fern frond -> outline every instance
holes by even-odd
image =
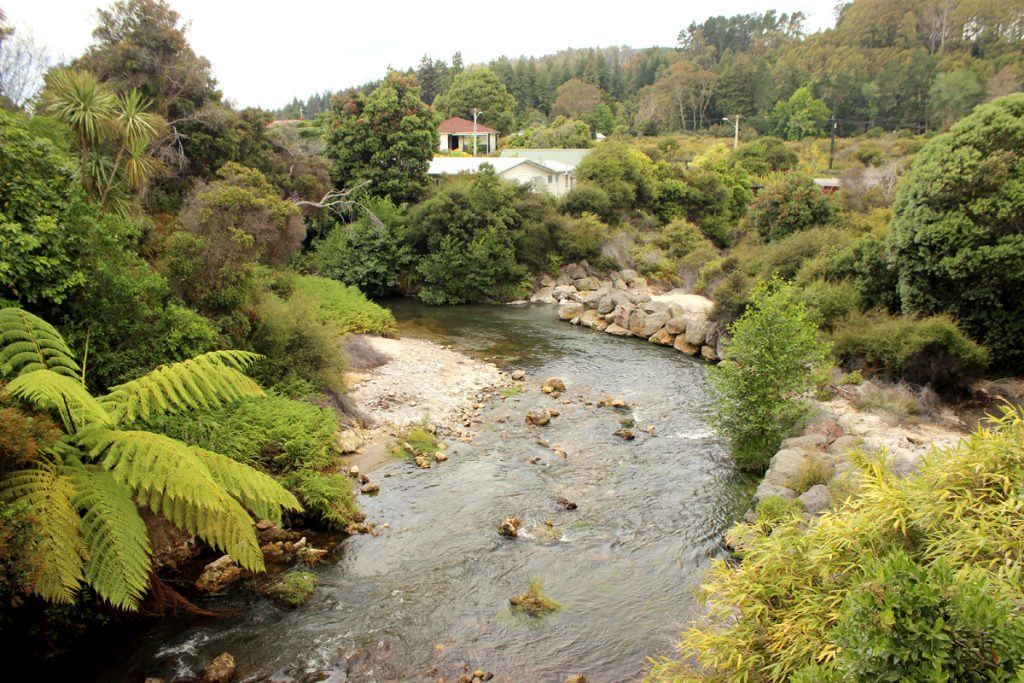
[[[102,598],[118,608],[135,610],[147,591],[151,569],[151,549],[147,528],[132,498],[130,489],[116,480],[111,473],[97,466],[80,464],[67,468],[76,490],[73,503],[83,513],[81,528],[88,554],[85,565],[85,580]]]
[[[236,563],[252,572],[261,572],[265,570],[264,560],[251,518],[239,502],[222,490],[221,507],[213,510],[191,505],[185,501],[177,500],[155,493],[139,499],[155,513],[163,516],[180,529],[197,535],[210,546],[231,556]]]
[[[270,476],[221,454],[193,447],[193,451],[206,465],[214,479],[247,509],[259,517],[280,524],[282,510],[300,511],[302,508],[295,496]]]
[[[259,354],[231,350],[209,352],[185,361],[162,366],[135,380],[113,387],[107,395],[99,399],[119,423],[130,423],[140,419],[144,422],[153,416],[175,413],[193,409],[218,407],[245,397],[261,397],[263,393],[258,384],[241,371],[261,358]]]
[[[85,386],[76,379],[49,369],[36,369],[38,370],[21,374],[7,385],[9,393],[14,397],[28,401],[40,408],[54,410],[58,412],[68,433],[73,433],[91,424],[112,425],[112,419],[99,402],[91,396]]]
[[[83,568],[86,551],[79,529],[80,518],[74,504],[75,487],[72,481],[55,462],[41,461],[30,468],[12,472],[0,486],[0,496],[14,505],[23,506],[26,518],[30,520],[33,531],[31,547],[27,551],[32,560],[33,571],[30,577],[30,590],[48,601],[67,604],[72,602],[84,579]]]
[[[205,510],[216,510],[223,507],[220,485],[215,482],[206,466],[194,453],[192,448],[180,441],[164,435],[146,431],[116,430],[98,427],[84,430],[77,435],[76,442],[100,465],[111,472],[116,480],[128,486],[144,499],[155,493]]]
[[[53,326],[38,317],[19,308],[0,308],[0,376],[14,376],[42,369],[47,369],[62,375],[73,377],[80,377],[82,371],[65,341]]]

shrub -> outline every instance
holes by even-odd
[[[756,507],[756,523],[760,528],[762,533],[769,534],[777,525],[801,516],[804,510],[803,503],[797,499],[789,499],[778,496],[768,496],[760,501]]]
[[[743,315],[749,303],[753,282],[752,278],[740,271],[734,271],[716,284],[711,294],[711,298],[714,302],[713,316],[715,320],[726,321],[733,321]]]
[[[942,315],[927,318],[895,317],[880,310],[868,313],[850,315],[837,325],[833,337],[834,351],[844,367],[871,371],[890,379],[900,379],[917,384],[929,384],[939,391],[957,389],[987,366],[988,355],[985,349],[966,337],[950,317]]]
[[[811,227],[834,224],[839,216],[839,201],[823,192],[810,177],[794,173],[789,173],[771,178],[765,185],[750,206],[747,217],[748,224],[757,231],[763,241],[771,241]]]
[[[563,211],[576,216],[580,216],[584,213],[591,213],[599,216],[606,221],[612,222],[615,218],[611,205],[611,201],[607,193],[596,182],[579,182],[566,196],[562,205]]]
[[[305,297],[315,305],[320,320],[334,326],[337,331],[343,333],[373,333],[391,337],[398,332],[393,314],[386,308],[368,300],[364,294],[357,289],[326,278],[311,276],[298,276],[294,282],[295,293]]]
[[[586,156],[577,168],[577,176],[581,181],[593,181],[606,192],[613,210],[626,210],[651,206],[655,197],[654,166],[650,159],[634,146],[622,141],[611,140],[595,147],[591,153]]]
[[[654,243],[671,257],[675,259],[681,259],[700,247],[711,247],[710,243],[704,236],[698,227],[683,217],[672,221],[664,227],[654,239]]]
[[[899,308],[899,299],[897,289],[897,272],[888,258],[885,235],[870,233],[861,236],[855,242],[829,255],[827,265],[828,279],[833,280],[849,279],[860,295],[862,305],[866,308],[884,308],[896,312]]]
[[[1024,478],[1024,422],[1020,413],[1009,411],[1001,419],[990,421],[952,448],[935,450],[924,459],[919,476],[898,478],[876,462],[865,462],[860,491],[837,510],[806,524],[802,519],[781,523],[768,534],[749,533],[742,564],[716,560],[701,587],[702,619],[682,636],[679,662],[661,661],[647,680],[669,680],[703,666],[702,676],[721,681],[786,680],[803,669],[799,681],[837,680],[836,667],[846,680],[1015,680],[1023,668],[1024,618],[1017,607],[1024,599],[1018,564],[1024,553],[1024,520],[1018,513]],[[901,664],[905,656],[908,667],[927,661],[931,668],[928,676],[915,676]]]
[[[733,456],[739,466],[748,470],[763,471],[782,440],[806,415],[806,407],[799,399],[799,395],[813,387],[813,372],[828,356],[828,344],[819,340],[814,325],[808,320],[805,307],[795,299],[792,286],[774,281],[755,287],[750,305],[742,317],[730,326],[731,341],[726,350],[726,361],[712,370],[710,380],[717,392],[714,426],[731,439]]]
[[[815,280],[800,290],[798,296],[808,308],[810,318],[820,329],[831,330],[837,321],[859,310],[860,298],[856,288],[849,282],[826,282],[822,280]]]
[[[796,168],[799,158],[796,152],[788,148],[780,138],[769,136],[765,136],[743,144],[735,152],[734,159],[751,173],[757,176],[763,176],[773,172],[790,171]]]
[[[1019,294],[1024,288],[1024,166],[1019,161],[1024,142],[1024,94],[1017,93],[978,107],[973,113],[957,122],[948,133],[937,136],[927,143],[899,189],[893,208],[893,222],[889,241],[899,279],[900,301],[905,312],[925,315],[948,313],[957,319],[969,335],[987,346],[997,367],[1013,371],[1024,369],[1024,299]]]
[[[557,236],[559,252],[562,256],[571,261],[592,258],[600,253],[600,249],[608,235],[608,226],[601,221],[598,216],[592,213],[585,212],[578,218],[566,220],[565,224]]]

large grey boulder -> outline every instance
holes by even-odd
[[[826,485],[818,484],[813,486],[805,492],[799,496],[799,500],[803,503],[805,511],[811,514],[817,515],[831,508],[831,494]]]
[[[563,286],[572,285],[574,278],[570,277],[567,273],[562,273],[557,277],[556,284],[558,286]]]
[[[694,317],[688,320],[685,334],[687,342],[696,346],[702,345],[705,343],[707,327],[707,320],[698,317]]]
[[[624,282],[628,285],[632,285],[637,279],[638,275],[636,271],[631,269],[627,269],[620,271],[619,275]]]
[[[597,305],[597,312],[603,315],[607,315],[613,311],[616,305],[611,295],[606,295],[600,299]]]
[[[600,319],[598,311],[590,309],[592,310],[587,310],[580,316],[580,324],[584,326],[592,328],[596,326],[600,322],[604,322]]]
[[[769,468],[765,475],[764,481],[780,486],[795,490],[804,477],[807,470],[811,463],[810,459],[804,451],[799,449],[781,449],[771,459]]]
[[[638,336],[649,337],[663,328],[668,320],[668,311],[653,313],[646,313],[644,320],[642,330],[639,332],[633,331]]]
[[[559,305],[558,311],[558,315],[561,320],[570,320],[582,314],[584,310],[583,304],[576,302],[564,302]]]
[[[599,279],[595,277],[584,277],[573,281],[578,290],[595,291],[601,287],[601,283]]]
[[[552,291],[552,296],[559,301],[566,299],[577,293],[576,287],[570,284],[568,285],[560,285],[555,287]]]
[[[791,489],[773,484],[767,481],[762,481],[757,488],[753,497],[753,505],[756,505],[765,499],[774,496],[789,499],[797,498],[797,493]]]
[[[549,304],[557,302],[553,295],[553,287],[545,286],[540,289],[530,297],[530,302],[545,303]]]
[[[637,308],[632,303],[626,302],[616,306],[612,314],[614,318],[610,321],[619,326],[628,329],[630,322],[630,318],[633,312]]]
[[[667,303],[659,301],[650,301],[642,304],[641,307],[646,313],[650,314],[666,312],[670,309]]]
[[[611,334],[617,336],[630,336],[631,334],[629,330],[615,323],[611,323],[605,330],[606,333]]]
[[[564,270],[565,274],[575,281],[587,277],[586,269],[580,264],[573,263],[568,265]]]
[[[596,308],[599,297],[596,291],[578,291],[570,296],[571,300],[583,304],[587,308]]]

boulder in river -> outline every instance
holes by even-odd
[[[521,370],[516,370],[511,373],[511,379],[517,381],[521,381],[525,379],[526,375],[525,371]]]
[[[700,351],[700,347],[690,344],[684,335],[680,335],[675,338],[674,344],[674,348],[679,351],[688,355],[695,355]]]
[[[559,305],[558,312],[559,319],[564,320],[570,320],[582,314],[585,308],[582,303],[568,301],[570,302],[563,302]]]
[[[627,428],[622,428],[615,431],[614,435],[619,437],[626,441],[634,440],[636,436],[635,432],[631,429]]]
[[[508,516],[501,521],[498,528],[499,534],[512,538],[517,538],[519,529],[522,527],[522,522],[518,517],[512,516]]]
[[[581,673],[575,674],[569,676],[565,679],[564,683],[589,683],[587,678]]]
[[[566,384],[561,378],[555,377],[551,377],[544,381],[541,389],[546,393],[550,393],[555,391],[560,392],[566,391]]]
[[[649,337],[648,341],[652,343],[668,346],[672,346],[674,342],[675,337],[664,328],[662,328]]]
[[[564,497],[557,497],[556,502],[567,510],[576,510],[578,506],[576,503]]]
[[[622,327],[616,323],[611,323],[605,330],[606,333],[611,334],[617,336],[630,336],[631,332],[627,329]]]
[[[206,593],[218,593],[226,589],[242,577],[242,570],[229,555],[224,555],[211,563],[207,564],[194,586],[199,590]]]
[[[236,664],[233,656],[229,653],[225,652],[218,656],[209,664],[204,669],[202,678],[200,679],[201,683],[228,683],[233,679],[236,669]]]
[[[525,417],[526,422],[530,424],[530,425],[541,426],[548,424],[550,420],[551,416],[550,412],[546,410],[534,410],[528,412]]]
[[[378,484],[374,482],[370,481],[362,485],[360,489],[361,493],[366,494],[375,494],[379,492],[380,488]]]

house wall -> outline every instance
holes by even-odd
[[[533,184],[537,192],[546,192],[558,196],[564,195],[571,187],[571,179],[567,180],[570,174],[562,173],[550,173],[543,169],[528,163],[523,163],[499,175],[501,178],[529,185]],[[553,182],[547,182],[550,176]]]

